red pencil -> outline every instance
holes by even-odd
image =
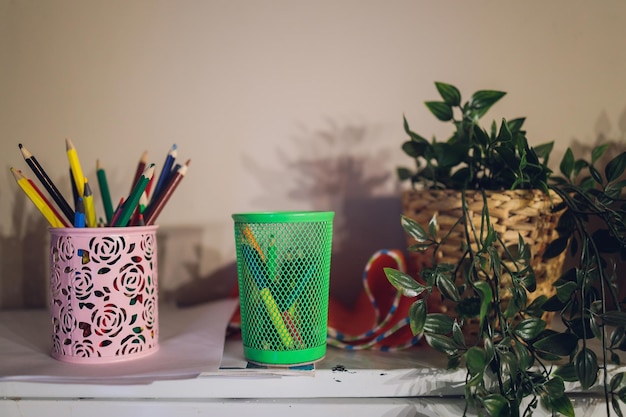
[[[135,186],[146,167],[148,156],[147,150],[146,152],[145,150],[142,154],[139,162],[137,168],[133,181],[131,185],[131,191],[133,190]]]
[[[181,181],[184,177],[190,163],[190,158],[185,164],[180,167],[175,175],[173,175],[166,185],[156,201],[151,201],[144,213],[144,220],[146,225],[153,225],[156,219]]]
[[[114,212],[111,222],[108,225],[109,227],[114,225],[121,213],[123,204],[124,202],[124,198],[123,196],[120,200],[118,205],[115,211]]]
[[[65,227],[69,227],[69,224],[66,222],[64,217],[60,215],[58,211],[56,209],[45,196],[42,192],[33,181],[29,178],[27,178],[27,180],[31,185],[44,202],[48,205],[51,210],[58,218]],[[21,170],[17,170],[21,174]]]

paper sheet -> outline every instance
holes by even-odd
[[[225,299],[189,308],[160,307],[159,312],[160,329],[159,341],[160,347],[156,352],[144,358],[111,364],[92,365],[67,363],[55,360],[49,354],[51,343],[50,316],[46,310],[32,310],[0,311],[0,380],[93,384],[146,384],[158,380],[193,378],[202,373],[218,371],[222,358],[226,328],[229,320],[238,304],[238,299]]]

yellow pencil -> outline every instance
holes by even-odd
[[[42,198],[40,194],[32,182],[29,181],[21,172],[12,167],[10,169],[17,183],[24,192],[44,216],[52,227],[65,227],[65,225],[46,202]]]
[[[93,195],[87,179],[86,177],[84,180],[84,193],[83,200],[85,208],[85,214],[87,227],[97,227],[97,219],[93,197]]]
[[[71,140],[66,137],[66,150],[69,162],[73,177],[73,180],[77,190],[79,198],[84,196],[84,182],[85,182],[83,173],[78,156],[77,152]]]
[[[294,341],[287,327],[286,326],[279,308],[269,289],[266,287],[260,290],[260,296],[264,303],[269,316],[282,341],[286,347],[290,348],[294,346]]]

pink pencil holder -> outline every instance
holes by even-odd
[[[158,332],[157,226],[134,227],[71,228],[50,228],[50,284],[51,296],[50,309],[52,321],[52,343],[51,356],[62,361],[85,364],[98,364],[125,361],[146,356],[158,350]]]

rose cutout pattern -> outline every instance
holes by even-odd
[[[156,232],[113,235],[95,232],[92,236],[73,235],[69,232],[51,232],[50,281],[52,332],[52,355],[58,359],[76,362],[104,362],[115,361],[149,353],[158,347],[158,302]]]

